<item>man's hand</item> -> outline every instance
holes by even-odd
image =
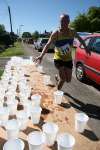
[[[40,64],[42,60],[43,57],[41,55],[39,56],[34,59],[33,58],[33,62],[37,63],[38,62]]]

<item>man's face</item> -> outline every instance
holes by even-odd
[[[68,27],[69,21],[69,19],[65,16],[60,16],[60,23],[62,28],[64,28]]]

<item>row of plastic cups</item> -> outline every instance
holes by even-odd
[[[52,146],[57,139],[58,150],[72,150],[73,147],[75,143],[75,139],[72,135],[68,133],[64,133],[57,135],[59,129],[57,125],[53,123],[46,123],[45,125],[44,123],[42,130],[43,128],[43,132],[39,131],[35,131],[30,133],[27,138],[29,145],[29,150],[42,150],[43,146],[43,144],[45,144],[49,146]],[[8,140],[5,144],[3,150],[9,150],[7,149],[14,150],[12,149],[19,150],[23,150],[24,148],[24,143],[21,141],[17,139],[11,139],[13,140]]]
[[[28,141],[30,150],[37,150],[37,149],[41,150],[42,148],[42,144],[44,144],[44,143],[49,146],[52,146],[56,140],[58,144],[58,150],[72,150],[73,147],[75,143],[75,139],[71,134],[67,133],[58,134],[59,129],[57,125],[57,124],[50,122],[45,123],[42,127],[43,133],[39,132],[33,132],[28,135]],[[76,130],[81,133],[84,131],[86,124],[88,120],[88,116],[86,114],[82,113],[76,113],[75,118],[76,119],[75,126]]]
[[[29,150],[43,150],[43,144],[45,144],[45,134],[42,133],[44,132],[35,131],[33,132],[32,132],[29,134],[27,139],[29,144]],[[73,147],[75,143],[75,140],[73,136],[67,133],[63,133],[65,134],[62,134],[57,137],[58,149],[59,150],[72,150]],[[5,144],[4,143],[3,150],[24,150],[25,145],[23,141],[19,139],[12,139],[8,140]]]
[[[8,120],[8,118],[6,118],[5,123],[4,121],[2,125],[5,127],[7,135],[7,139],[11,139],[18,138],[19,131],[21,130],[25,130],[27,127],[28,123],[28,119],[27,112],[26,113],[23,109],[22,111],[18,111],[16,114],[17,119]],[[40,120],[41,110],[42,110],[41,107],[33,107],[33,109],[31,111],[31,119],[33,124],[38,124]]]
[[[27,110],[27,112],[25,109],[20,111],[17,111],[16,115],[17,119],[21,122],[21,128],[19,129],[24,130],[27,128],[28,121],[28,117],[32,117],[31,118],[33,124],[38,124],[39,123],[41,114],[42,108],[38,106],[31,106],[29,103]]]
[[[31,101],[28,101],[23,103],[24,109],[24,111],[18,111],[16,114],[17,118],[21,121],[22,119],[23,124],[22,122],[23,126],[22,124],[23,128],[24,131],[24,126],[27,126],[24,124],[27,124],[27,120],[30,116],[33,124],[38,124],[40,120],[41,113],[42,109],[41,107],[37,105],[38,106],[30,105],[32,104]]]
[[[27,126],[28,118],[30,115],[33,124],[37,124],[39,123],[42,109],[40,106],[31,106],[31,102],[30,105],[28,101],[26,109],[27,107],[27,109],[22,110],[24,111],[17,111],[16,115],[18,120],[20,120],[22,124],[22,128],[20,129],[24,130]],[[75,129],[76,131],[81,133],[84,132],[85,127],[89,119],[89,117],[84,113],[76,113],[75,116]],[[0,107],[0,120],[2,125],[6,122],[8,121],[9,116],[11,109],[10,111],[9,107]]]
[[[61,104],[61,103],[63,99],[64,92],[59,90],[58,90],[54,92],[54,104]],[[32,95],[31,98],[33,106],[40,106],[41,100],[41,95],[35,94],[36,95]]]
[[[30,133],[27,138],[29,145],[29,150],[34,150],[32,149],[36,150],[39,149],[37,150],[42,150],[43,146],[43,144],[45,144],[49,146],[52,146],[57,139],[58,149],[59,150],[72,150],[73,147],[75,143],[75,138],[71,135],[68,133],[66,133],[58,134],[59,129],[57,125],[56,124],[51,122],[48,122],[44,124],[42,128],[43,131],[35,131]],[[8,141],[4,146],[4,150],[9,150],[7,149],[13,150],[11,149],[15,146],[14,150],[22,150],[25,148],[21,148],[25,146],[21,146],[21,145],[18,141],[13,139],[13,140]],[[10,121],[11,125],[10,123],[7,127],[9,130],[9,126],[10,128],[12,127],[12,128],[14,129],[12,130],[17,129],[13,127],[12,126],[12,123]],[[15,138],[15,136],[11,133],[9,134],[14,136],[11,137]],[[18,147],[20,145],[20,147],[19,149]],[[18,124],[15,125],[18,126]],[[17,149],[15,148],[17,147]],[[17,143],[17,146],[16,145]]]
[[[29,144],[29,150],[34,150],[32,149],[36,150],[39,149],[37,150],[42,150],[43,143],[44,144],[45,144],[49,146],[52,146],[55,142],[56,140],[58,144],[58,150],[66,150],[64,149],[69,150],[69,149],[71,150],[75,143],[75,140],[73,136],[67,133],[65,133],[57,135],[58,133],[59,128],[58,127],[55,123],[51,123],[49,122],[45,124],[44,123],[42,130],[43,128],[43,132],[38,131],[32,132],[29,134],[27,139]]]

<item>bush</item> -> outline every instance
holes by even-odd
[[[5,45],[5,47],[9,47],[9,44],[10,46],[12,42],[11,41],[11,37],[9,33],[5,32],[3,32],[0,36],[0,45]]]

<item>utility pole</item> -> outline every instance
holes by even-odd
[[[13,32],[12,27],[12,22],[11,15],[10,6],[8,6],[8,10],[9,14],[10,25],[11,33]]]
[[[12,23],[11,12],[10,7],[8,3],[8,0],[4,0],[7,6],[9,15],[10,27],[11,34],[13,31],[12,27]]]

